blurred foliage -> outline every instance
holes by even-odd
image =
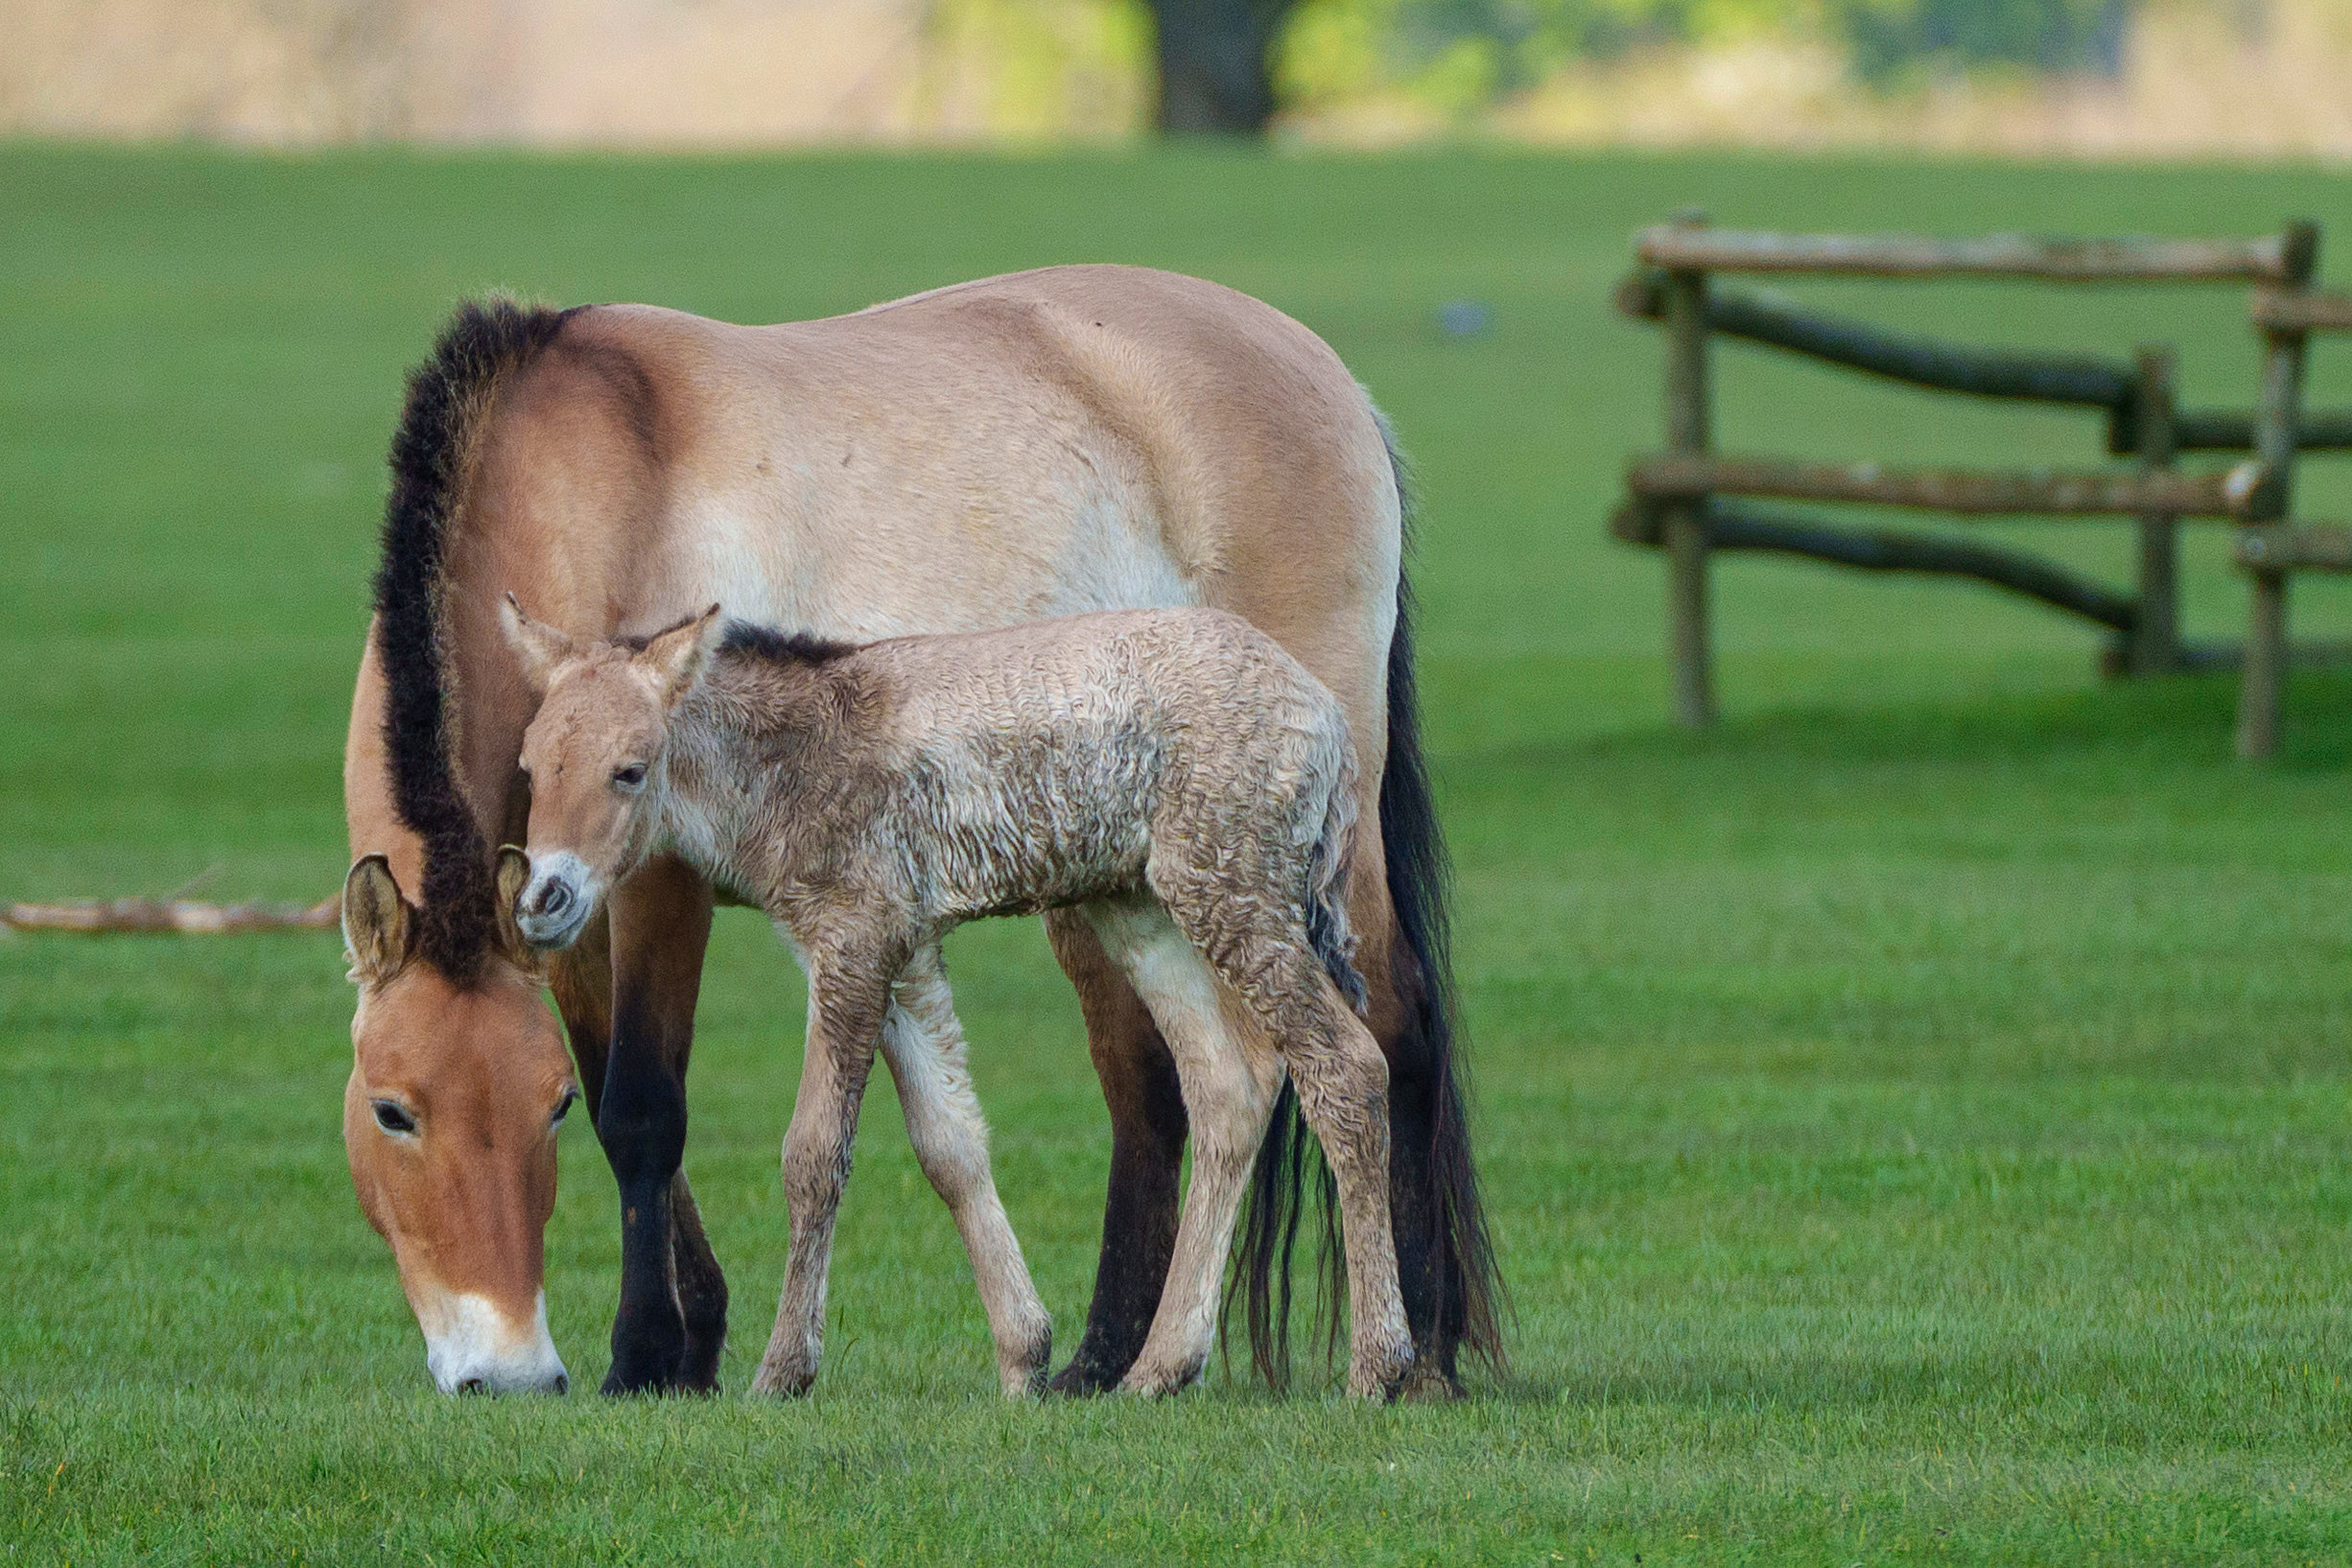
[[[1819,39],[1841,49],[1863,80],[1885,86],[1925,75],[1984,66],[2111,74],[2118,68],[2132,0],[1305,0],[1286,36],[1281,78],[1293,104],[1329,103],[1398,89],[1447,111],[1464,112],[1538,83],[1577,58],[1608,58],[1642,44],[1728,42],[1763,34]]]
[[[1152,36],[1150,14],[1140,0],[929,0],[921,12],[917,123],[949,127],[1013,141],[1064,139],[1078,126],[1114,140],[1142,127],[1148,112]]]

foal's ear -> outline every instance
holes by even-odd
[[[415,929],[414,913],[402,896],[384,854],[366,854],[353,864],[347,875],[341,901],[341,924],[353,979],[365,985],[388,981],[404,967],[412,952]]]
[[[531,875],[527,852],[513,845],[504,845],[498,852],[495,878],[497,930],[502,953],[511,962],[528,972],[536,973],[540,968],[540,956],[523,937],[515,921],[516,904]]]
[[[579,644],[559,630],[526,617],[514,593],[506,593],[499,607],[499,620],[506,639],[520,660],[527,680],[535,695],[544,696],[556,667],[579,652]]]
[[[635,658],[637,664],[654,675],[666,704],[674,704],[696,681],[723,635],[720,605],[715,603],[698,616],[656,635]]]

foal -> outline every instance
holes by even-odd
[[[644,643],[581,643],[525,618],[510,595],[501,620],[542,703],[521,751],[530,784],[529,878],[514,904],[518,928],[537,946],[568,946],[606,891],[651,854],[669,853],[767,913],[795,948],[811,980],[806,1065],[782,1160],[792,1233],[779,1317],[754,1387],[792,1394],[810,1387],[820,1358],[827,1265],[861,1094],[878,1042],[889,1057],[921,1155],[924,1123],[962,1126],[960,1171],[927,1170],[953,1207],[974,1159],[993,1222],[960,1223],[989,1308],[1008,1392],[1044,1369],[1045,1319],[986,1173],[986,1145],[961,1061],[909,1062],[918,1044],[880,1038],[895,981],[938,987],[938,942],[966,920],[1076,905],[1147,1006],[1175,1057],[1193,1143],[1193,1173],[1163,1297],[1124,1389],[1157,1395],[1181,1390],[1206,1366],[1236,1209],[1286,1068],[1337,1180],[1352,1320],[1351,1392],[1392,1396],[1413,1361],[1389,1223],[1387,1064],[1355,1012],[1362,1000],[1342,898],[1354,808],[1349,729],[1332,695],[1270,639],[1235,616],[1204,610],[1111,612],[969,635],[906,638],[852,648],[719,621],[717,606]]]

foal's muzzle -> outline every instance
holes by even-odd
[[[596,906],[598,889],[592,873],[576,855],[561,852],[532,858],[530,878],[516,899],[513,914],[517,929],[534,948],[560,948],[568,947],[580,935]]]

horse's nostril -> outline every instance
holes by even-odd
[[[487,1392],[487,1383],[481,1377],[464,1379],[458,1386],[457,1392],[460,1394],[482,1394]]]
[[[553,1384],[553,1392],[559,1396],[568,1394],[570,1385],[568,1375],[563,1373],[558,1373],[555,1377]]]
[[[559,915],[573,902],[573,895],[567,884],[559,880],[551,880],[542,891],[539,901],[541,913],[550,916]]]

